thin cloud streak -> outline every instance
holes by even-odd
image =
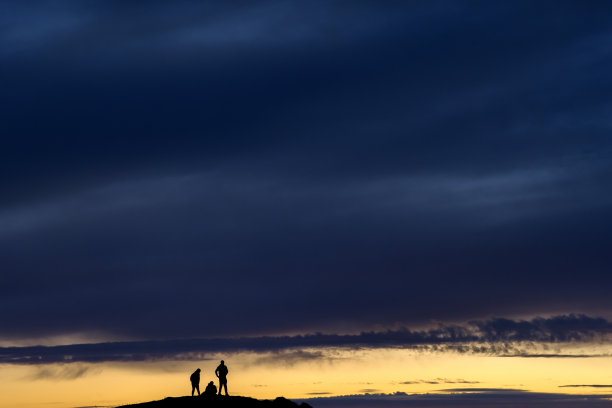
[[[405,385],[428,384],[479,384],[481,381],[470,381],[462,379],[455,379],[437,378],[432,380],[425,380],[421,379],[417,380],[399,382],[398,384]]]

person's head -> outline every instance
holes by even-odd
[[[199,368],[197,368],[196,372],[200,372],[202,370]]]
[[[221,365],[224,365],[224,360],[221,360],[220,364],[221,362]]]
[[[215,382],[211,381],[210,380],[209,385],[214,385],[214,383]]]

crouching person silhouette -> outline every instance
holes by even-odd
[[[217,393],[217,389],[213,382],[214,381],[210,381],[206,387],[204,392],[203,394],[205,397],[212,398],[216,397]]]
[[[225,395],[228,396],[227,385],[227,378],[228,370],[227,366],[224,365],[224,362],[225,361],[221,360],[220,365],[216,368],[215,373],[216,375],[219,379],[219,387],[218,394],[221,395],[221,391],[224,386],[225,388]]]
[[[192,387],[192,396],[194,395],[194,391],[197,390],[199,396],[200,394],[199,386],[200,380],[200,369],[199,367],[196,371],[191,374],[190,379]]]

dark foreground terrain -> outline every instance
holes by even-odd
[[[259,400],[251,398],[238,396],[224,397],[217,397],[213,398],[200,396],[198,397],[184,396],[186,397],[169,397],[162,400],[122,406],[117,408],[193,408],[197,407],[204,408],[299,408],[312,408],[309,404],[303,403],[299,405],[282,397],[277,398],[274,400]]]

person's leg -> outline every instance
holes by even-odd
[[[194,395],[195,387],[195,386],[192,382],[192,397]]]
[[[225,391],[225,395],[228,396],[227,385],[227,381],[225,381],[224,384]]]
[[[198,397],[200,394],[199,385],[200,384],[196,385],[197,393],[198,391]]]
[[[218,395],[221,395],[222,384],[222,380],[220,378],[219,380],[219,384]]]

